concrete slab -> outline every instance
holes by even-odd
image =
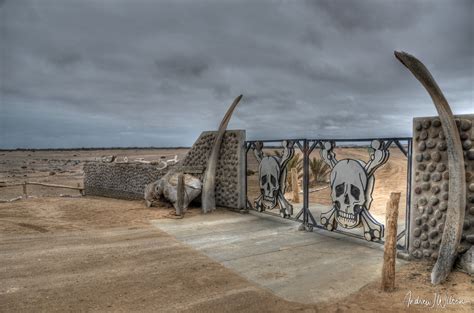
[[[244,215],[228,211],[221,210],[212,214],[195,216],[178,220],[169,219],[153,220],[152,224],[238,273],[248,279],[268,289],[285,299],[302,303],[313,303],[330,300],[349,295],[369,283],[380,277],[383,255],[382,247],[377,244],[318,229],[311,233],[298,231],[299,223],[292,221],[255,212]],[[400,264],[405,263],[399,259]]]

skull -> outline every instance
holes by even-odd
[[[336,218],[337,222],[347,228],[354,228],[359,226],[361,220],[360,215],[366,203],[366,190],[368,182],[368,177],[363,165],[363,164],[355,160],[345,159],[338,162],[334,167],[331,173],[331,195],[336,213]]]
[[[274,208],[277,204],[277,198],[280,187],[279,183],[280,177],[280,165],[278,161],[275,157],[271,156],[266,156],[262,158],[259,166],[260,184],[261,193],[263,196],[262,202],[264,206],[270,209]]]

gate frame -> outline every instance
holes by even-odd
[[[247,159],[249,150],[253,148],[256,142],[269,143],[280,143],[285,140],[293,142],[299,148],[303,155],[303,207],[295,216],[288,219],[303,223],[299,230],[311,231],[314,227],[328,231],[317,222],[309,209],[309,169],[310,155],[316,147],[323,148],[323,142],[331,142],[335,143],[340,142],[371,142],[374,140],[379,140],[384,142],[385,147],[389,148],[393,143],[404,154],[407,159],[407,176],[406,197],[405,220],[405,229],[397,234],[397,242],[403,237],[405,237],[404,246],[397,244],[397,250],[408,251],[409,243],[411,204],[411,189],[413,137],[382,137],[384,138],[330,139],[302,139],[260,140],[249,140],[244,142],[245,154],[245,189],[246,209],[254,209],[248,198],[247,189],[248,191],[248,181],[247,177],[248,163]],[[331,232],[338,233],[365,240],[362,236],[348,232],[336,229]],[[384,239],[372,242],[384,244]],[[271,212],[262,212],[271,215],[278,215]],[[401,142],[406,142],[407,149],[403,146]],[[299,220],[302,215],[304,220]]]

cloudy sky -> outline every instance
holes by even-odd
[[[412,117],[436,114],[433,104],[423,88],[393,56],[393,50],[403,50],[413,54],[423,61],[437,80],[456,114],[474,113],[474,12],[472,0],[446,1],[364,1],[223,1],[80,0],[0,0],[0,148],[31,147],[154,146],[189,146],[202,130],[216,129],[231,101],[240,94],[244,95],[228,127],[234,129],[246,129],[248,139],[313,138],[351,138],[411,135]]]

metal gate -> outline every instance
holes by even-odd
[[[405,208],[400,208],[401,216],[399,220],[398,249],[406,250],[408,246],[410,207],[412,138],[408,137],[393,138],[329,139],[258,140],[245,142],[246,192],[247,209],[255,210],[267,214],[275,215],[301,222],[300,230],[312,231],[314,227],[383,244],[384,232],[383,218],[388,197],[380,200],[380,195],[373,195],[374,188],[377,184],[377,191],[385,187],[379,184],[396,185],[403,179],[406,183],[405,193]],[[386,176],[392,173],[391,180],[383,182],[376,178],[381,171]],[[371,211],[377,213],[375,218],[370,210],[375,201],[377,208]],[[325,180],[317,182],[321,175]],[[393,164],[389,162],[392,158],[396,159]],[[309,182],[312,173],[313,183]],[[297,200],[300,193],[303,198]],[[288,193],[293,196],[288,200]],[[401,171],[400,164],[404,164]]]

